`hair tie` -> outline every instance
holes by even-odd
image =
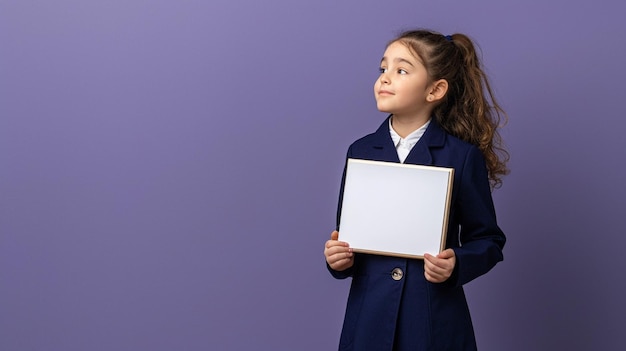
[[[452,36],[450,35],[446,35],[445,38],[447,41],[452,41]]]

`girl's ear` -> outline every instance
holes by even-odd
[[[440,100],[444,97],[447,92],[448,88],[448,84],[447,80],[443,79],[439,79],[441,80],[436,81],[431,85],[431,89],[427,98],[428,102],[435,102]]]

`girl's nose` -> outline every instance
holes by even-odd
[[[387,73],[385,72],[383,73],[381,73],[380,78],[379,77],[381,83],[388,84],[390,81]]]

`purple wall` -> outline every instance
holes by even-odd
[[[533,0],[514,5],[496,0],[427,2],[407,1],[121,1],[0,1],[0,350],[333,350],[337,345],[349,281],[334,281],[326,272],[321,249],[333,226],[341,169],[348,143],[376,128],[384,116],[375,109],[372,88],[384,43],[400,29],[419,25],[446,32],[465,31],[480,42],[488,71],[511,120],[503,132],[512,156],[512,173],[494,194],[501,225],[509,237],[503,264],[466,286],[481,350],[568,350],[615,349],[626,321],[623,218],[626,213],[624,112],[621,106],[626,82],[623,7],[617,0],[601,3]]]

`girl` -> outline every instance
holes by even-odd
[[[486,272],[503,259],[502,250],[506,238],[497,224],[490,188],[501,186],[501,176],[507,173],[508,154],[502,147],[497,128],[504,113],[496,102],[471,40],[463,34],[448,36],[426,30],[416,30],[403,33],[387,45],[380,66],[380,75],[373,86],[378,109],[390,114],[377,131],[356,141],[349,148],[347,158],[449,167],[455,169],[446,243],[449,247],[436,256],[425,254],[423,260],[353,253],[348,244],[338,240],[338,232],[334,231],[325,245],[324,253],[329,271],[337,279],[353,277],[339,346],[339,350],[455,350],[477,350],[471,319],[462,286]]]

